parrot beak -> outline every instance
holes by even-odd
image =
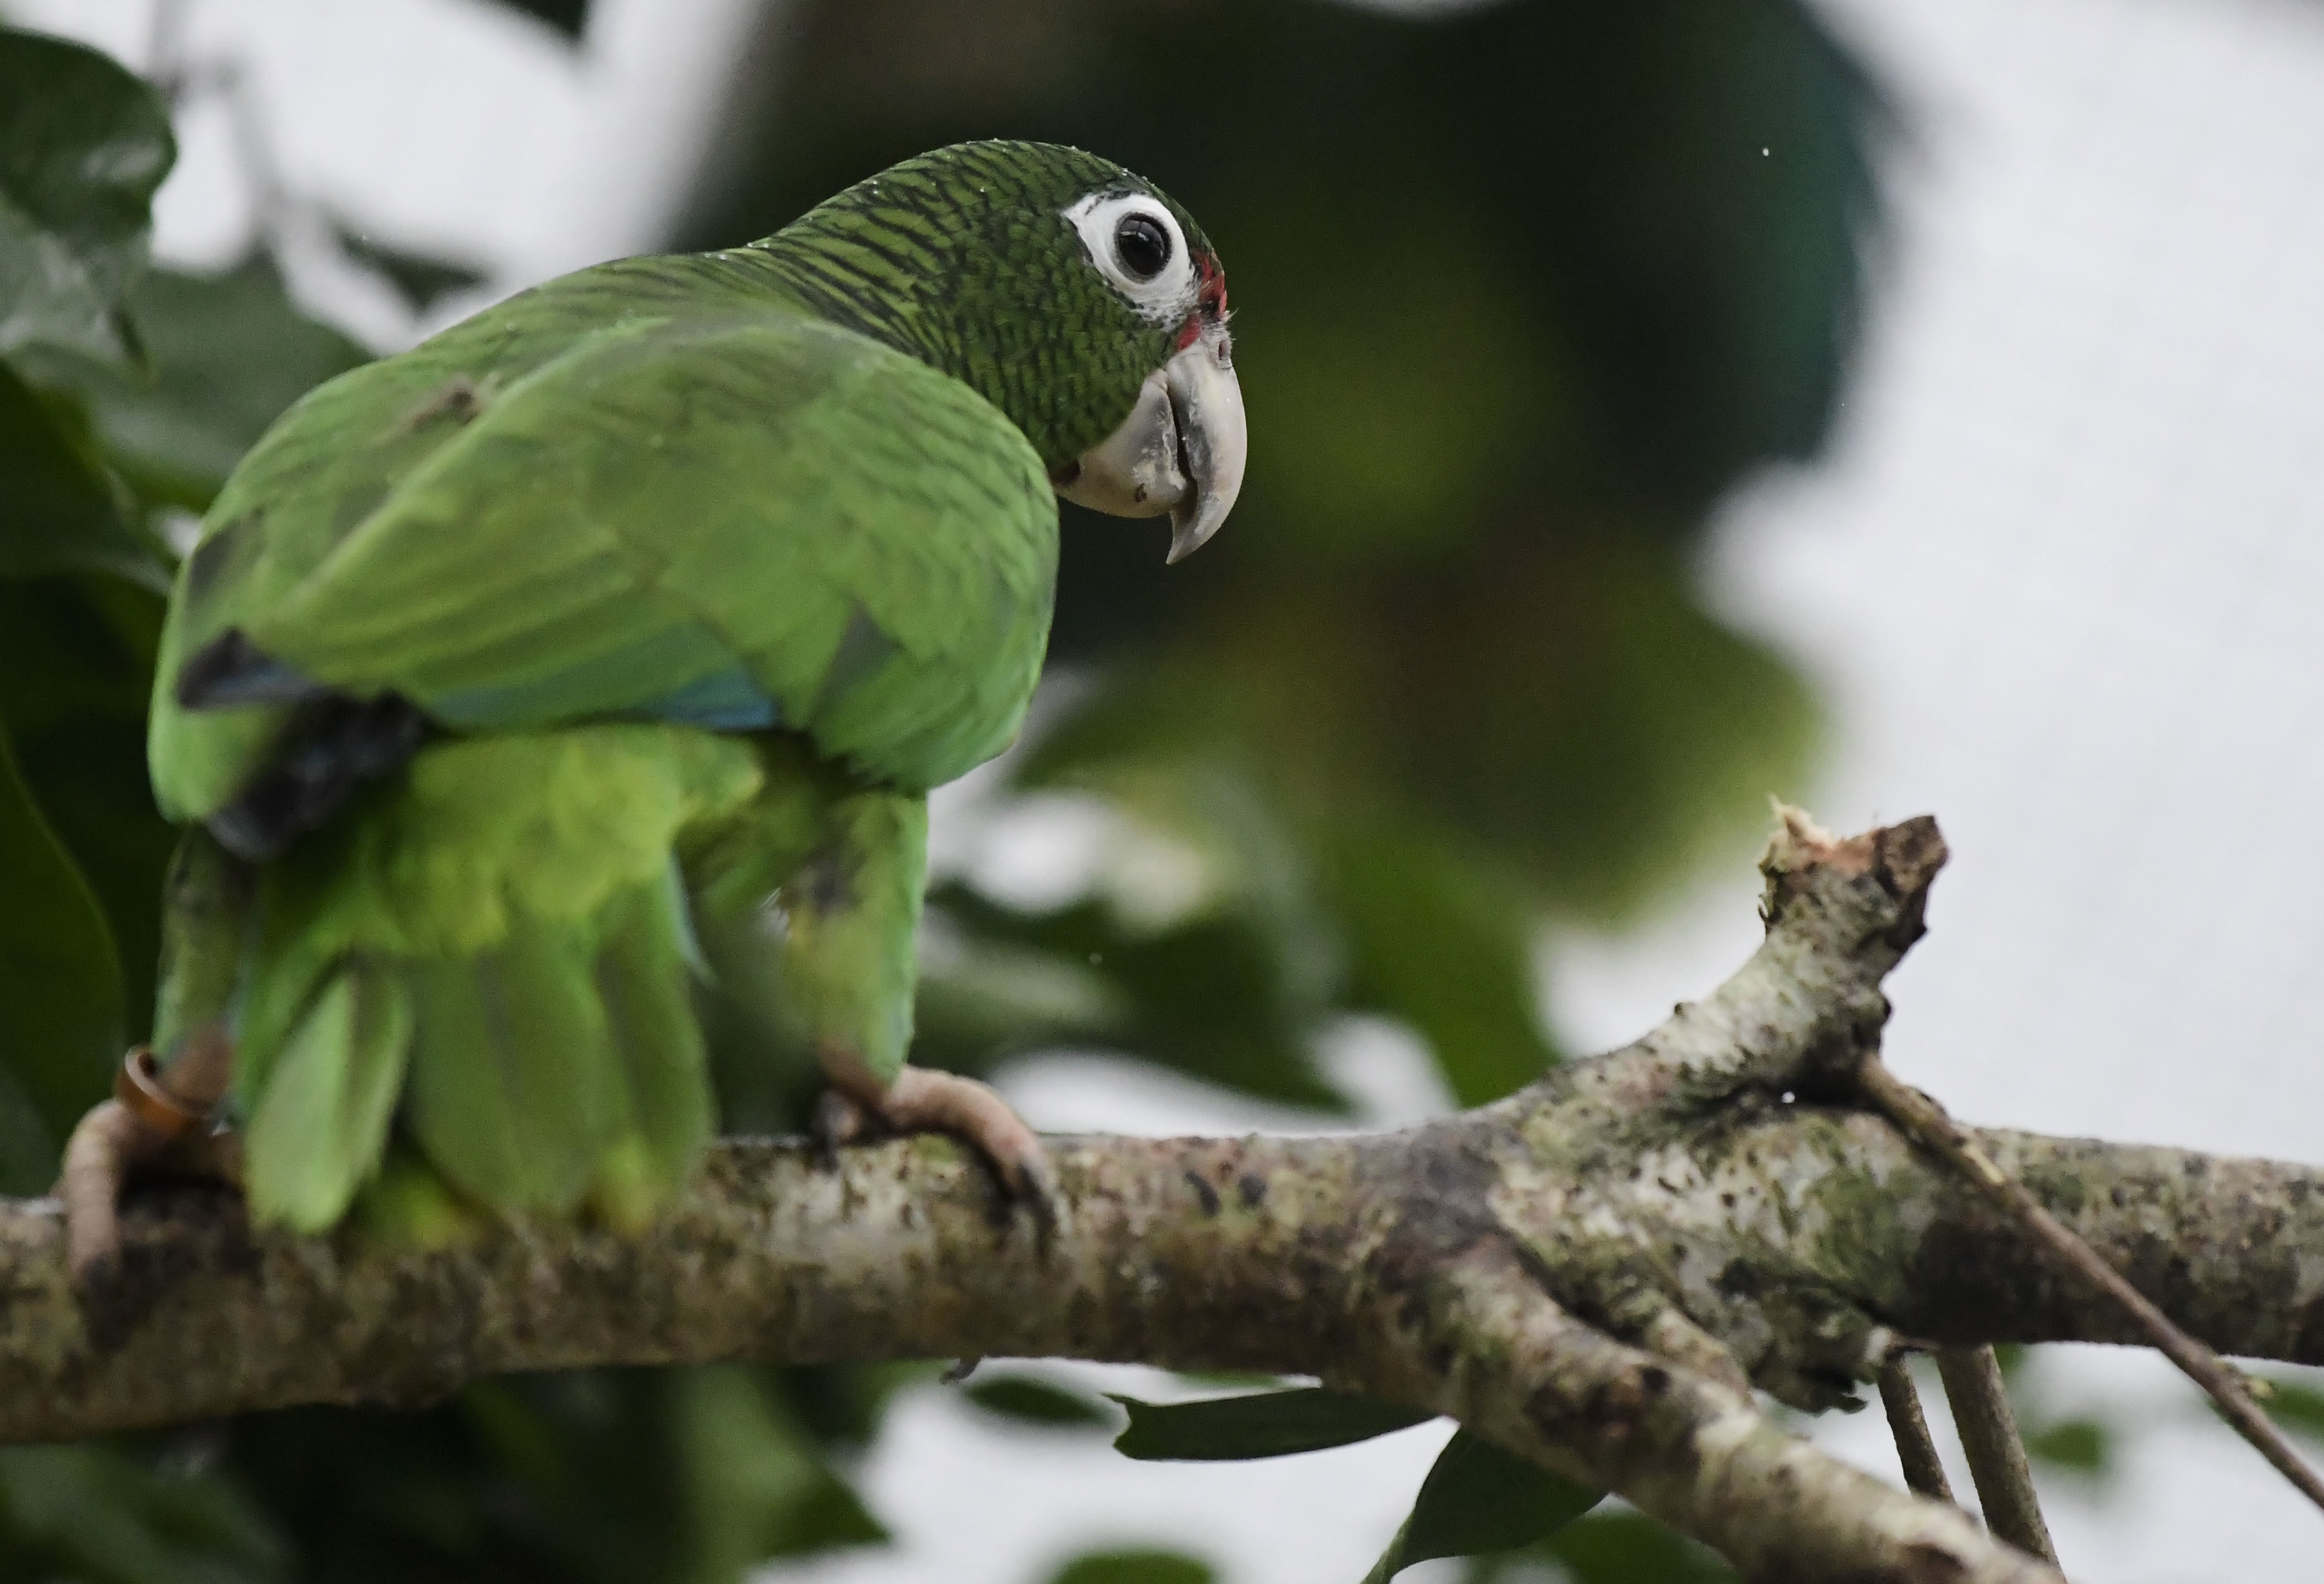
[[[1167,560],[1175,564],[1210,539],[1226,519],[1240,492],[1248,455],[1244,406],[1231,359],[1231,344],[1224,326],[1212,325],[1147,378],[1129,416],[1114,432],[1060,475],[1056,487],[1062,497],[1111,514],[1135,518],[1169,513],[1175,528]]]

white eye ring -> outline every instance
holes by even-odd
[[[1097,192],[1086,195],[1063,211],[1064,217],[1075,226],[1090,259],[1119,293],[1151,323],[1176,327],[1194,309],[1199,288],[1194,262],[1181,226],[1166,205],[1145,194]],[[1168,254],[1157,274],[1139,281],[1125,269],[1118,251],[1118,235],[1123,220],[1133,216],[1153,221],[1168,239]]]

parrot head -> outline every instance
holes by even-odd
[[[779,260],[788,286],[819,313],[920,357],[966,382],[1006,414],[1035,446],[1059,495],[1115,516],[1171,516],[1173,563],[1205,542],[1224,520],[1241,486],[1247,446],[1244,409],[1232,364],[1224,270],[1193,216],[1150,184],[1099,156],[1053,144],[989,141],[954,145],[898,164],[829,199],[758,246]]]

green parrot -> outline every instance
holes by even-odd
[[[717,1121],[695,997],[708,981],[808,1042],[829,1079],[831,1130],[948,1128],[970,1140],[1038,1211],[1051,1189],[1038,1138],[982,1084],[908,1065],[929,790],[995,756],[1018,733],[1044,657],[1057,564],[1057,495],[1120,516],[1170,515],[1174,562],[1215,532],[1239,493],[1246,448],[1221,262],[1190,215],[1148,183],[1088,152],[994,141],[940,149],[866,179],[759,244],[712,253],[620,260],[551,281],[309,393],[251,451],[215,502],[174,587],[158,665],[148,755],[160,806],[188,829],[163,898],[165,946],[154,1032],[69,1146],[63,1182],[76,1275],[86,1280],[117,1250],[116,1198],[126,1175],[166,1156],[238,1180],[255,1221],[314,1231],[365,1209],[391,1230],[493,1213],[594,1213],[634,1225],[687,1178]]]

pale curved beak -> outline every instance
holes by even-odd
[[[1248,456],[1245,412],[1224,327],[1213,326],[1147,378],[1128,418],[1109,437],[1079,458],[1069,478],[1060,477],[1056,492],[1065,498],[1111,514],[1135,517],[1170,514],[1174,529],[1167,561],[1175,563],[1207,541],[1225,520],[1239,493]]]

